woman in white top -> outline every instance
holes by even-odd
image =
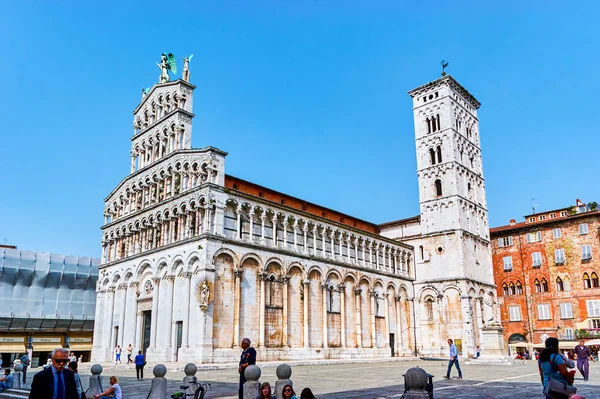
[[[106,390],[100,394],[94,395],[95,399],[122,399],[122,392],[120,387],[118,384],[118,378],[115,376],[111,376],[109,380],[111,387]]]

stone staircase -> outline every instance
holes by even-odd
[[[30,391],[26,389],[8,389],[5,391],[0,393],[0,399],[24,399],[28,398]]]

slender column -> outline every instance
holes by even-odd
[[[393,273],[396,274],[397,274],[397,251],[395,248],[393,251]]]
[[[175,276],[169,275],[164,278],[167,282],[165,297],[164,299],[160,299],[166,303],[166,310],[164,315],[161,314],[161,329],[163,329],[164,337],[164,346],[171,347],[172,336],[174,324],[172,321],[173,309],[174,304],[173,298],[174,284]]]
[[[177,217],[172,217],[170,221],[169,236],[169,243],[173,243],[175,240],[175,228],[177,221]]]
[[[264,244],[265,238],[265,226],[266,214],[265,216],[264,213],[260,216],[261,224],[261,242],[263,242]]]
[[[107,250],[107,246],[105,242],[103,240],[102,243],[102,248],[101,263],[103,264],[107,262],[107,256],[106,258]]]
[[[357,287],[354,288],[356,311],[356,326],[355,330],[356,338],[356,342],[357,348],[362,348],[362,328],[361,309],[361,305],[362,299],[361,295],[362,289]]]
[[[359,254],[358,247],[358,239],[356,236],[353,242],[355,251],[355,264],[357,264],[359,263],[359,259],[358,254]]]
[[[184,280],[183,299],[183,315],[182,338],[182,347],[189,347],[190,314],[189,316],[190,311],[191,285],[191,281],[192,273],[186,272],[181,274],[181,276]]]
[[[151,327],[150,340],[150,347],[156,348],[157,334],[158,305],[159,297],[160,278],[154,277],[152,280],[154,284],[153,290],[152,307]]]
[[[266,272],[259,272],[260,284],[260,297],[259,320],[259,348],[265,349],[265,342],[265,284]]]
[[[236,226],[237,234],[236,236],[238,240],[241,240],[242,238],[242,226],[241,219],[242,207],[240,206],[238,206],[236,210],[236,215],[237,217],[236,222]]]
[[[123,283],[118,286],[118,290],[123,291],[122,296],[122,304],[121,311],[119,317],[119,329],[118,340],[119,344],[123,347],[124,346],[125,320],[126,308],[127,304],[128,288],[128,283]]]
[[[397,326],[396,327],[397,332],[396,335],[396,348],[395,353],[399,356],[402,345],[403,337],[402,339],[402,334],[401,311],[401,296],[397,295],[394,299],[395,299],[396,322]]]
[[[342,261],[343,261],[343,234],[344,233],[340,232],[339,239],[339,253],[340,251],[339,260]]]
[[[254,219],[255,213],[254,215],[254,210],[251,210],[249,214],[249,240],[251,243],[254,239],[253,233],[254,227]]]
[[[283,315],[282,319],[283,323],[282,334],[282,343],[284,348],[288,348],[288,285],[289,277],[286,276],[282,278],[283,298]]]
[[[155,223],[153,226],[153,239],[152,248],[156,248],[158,245],[158,233],[159,229]]]
[[[316,256],[317,254],[317,245],[318,229],[316,225],[313,225],[313,255]]]
[[[132,152],[131,157],[131,162],[130,173],[134,173],[135,171],[135,156]]]
[[[362,254],[362,266],[365,267],[366,267],[366,263],[365,248],[365,244],[364,238],[361,244]]]
[[[338,287],[340,294],[340,316],[341,322],[340,320],[341,326],[341,347],[344,348],[346,347],[346,320],[345,315],[346,311],[345,306],[345,285],[341,283]]]
[[[336,260],[337,258],[335,252],[335,242],[336,240],[335,233],[333,230],[330,232],[331,248],[331,259]]]
[[[142,340],[142,334],[143,316],[143,312],[137,312],[134,342],[134,346],[139,350],[143,351],[147,348],[142,348],[143,343]]]
[[[298,224],[298,220],[296,219],[294,222],[292,228],[293,226],[294,244],[294,249],[297,253],[298,252],[297,233]]]
[[[243,269],[239,268],[234,268],[234,278],[235,282],[234,287],[234,324],[233,337],[232,348],[238,347],[240,342],[239,336],[240,332],[240,313],[241,291],[241,281],[243,274]]]
[[[369,253],[370,265],[368,265],[372,268],[374,263],[373,260],[373,241],[369,242]]]
[[[303,239],[304,237],[303,245],[304,243],[303,253],[307,254],[308,252],[308,247],[307,236],[308,226],[306,222],[305,221],[303,228]]]
[[[203,231],[203,233],[210,233],[210,205],[206,205],[204,209]]]
[[[375,247],[375,266],[376,270],[378,270],[380,269],[379,262],[379,250],[380,244],[376,244]]]
[[[277,217],[275,214],[272,219],[272,245],[275,247],[277,247]]]
[[[104,339],[101,345],[106,348],[111,349],[114,347],[111,342],[112,338],[114,308],[115,292],[115,287],[109,287],[106,294],[107,296],[106,306],[104,310],[104,320],[103,320],[105,328]]]
[[[373,291],[369,293],[371,297],[371,344],[372,348],[376,348],[377,347],[376,342],[376,319],[375,314],[376,308],[377,292]]]
[[[196,236],[200,234],[201,230],[200,222],[201,218],[201,211],[200,209],[196,209],[195,216],[195,221],[194,236]]]
[[[284,218],[282,225],[282,233],[283,241],[282,248],[287,249],[288,247],[287,233],[288,217]]]
[[[309,306],[309,302],[310,294],[309,290],[310,280],[307,279],[302,282],[303,286],[303,330],[304,340],[303,338],[305,348],[309,348]]]
[[[385,330],[385,347],[388,348],[390,347],[389,328],[389,304],[388,300],[389,294],[385,293],[387,294],[384,294],[384,308]]]
[[[345,242],[346,242],[347,254],[347,263],[351,263],[351,253],[350,255],[351,249],[351,240],[349,235],[346,235]]]
[[[322,232],[322,257],[325,258],[326,256],[326,231],[325,227],[323,227]]]
[[[185,234],[185,230],[183,220],[184,216],[182,215],[181,214],[178,218],[178,227],[177,236],[178,234],[177,240],[183,240],[185,237],[184,232]]]
[[[322,306],[323,310],[322,315],[322,319],[323,341],[323,347],[324,349],[328,348],[328,337],[327,324],[328,326],[327,319],[328,314],[327,307],[327,286],[325,283],[321,284],[322,292]]]

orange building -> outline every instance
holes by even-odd
[[[575,345],[578,338],[600,338],[600,214],[595,203],[587,205],[578,200],[575,206],[525,216],[524,222],[517,223],[512,219],[509,225],[491,228],[494,275],[501,307],[501,319],[506,340],[513,351],[518,347],[528,347],[530,352],[535,347],[543,347],[543,343],[548,336],[558,337],[567,349]]]

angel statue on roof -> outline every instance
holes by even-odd
[[[159,79],[159,83],[165,83],[170,81],[169,71],[176,75],[177,71],[177,67],[175,58],[172,53],[163,53],[161,56],[161,62],[157,64],[161,72]]]
[[[188,57],[183,57],[184,63],[182,74],[182,79],[189,82],[190,73],[189,70],[189,63],[192,59],[193,58],[193,54],[192,54]]]

